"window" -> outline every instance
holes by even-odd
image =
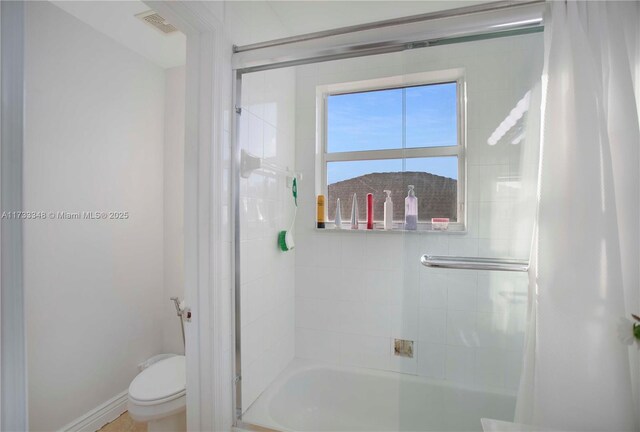
[[[320,191],[327,196],[329,220],[333,220],[337,198],[341,198],[342,220],[348,220],[351,210],[352,195],[357,193],[360,222],[366,220],[366,193],[372,193],[374,197],[374,219],[380,222],[383,218],[384,190],[391,190],[394,207],[394,222],[404,222],[404,201],[409,185],[414,185],[419,206],[418,219],[423,229],[429,229],[431,218],[438,217],[449,218],[454,228],[462,229],[464,221],[463,200],[464,196],[463,83],[459,70],[353,83],[325,86],[318,89],[319,110],[325,115],[320,137],[321,143],[320,161],[322,176]]]

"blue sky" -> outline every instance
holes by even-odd
[[[330,96],[328,100],[328,152],[336,152],[427,147],[457,145],[456,83],[442,84]],[[421,158],[411,159],[397,160],[335,162],[328,165],[328,184],[374,172],[422,171],[457,179],[457,161],[455,157],[444,158]]]

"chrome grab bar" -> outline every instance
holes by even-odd
[[[421,264],[427,267],[457,269],[477,270],[500,271],[527,272],[529,267],[529,262],[524,260],[496,258],[456,257],[458,256],[437,256],[424,254],[421,258]]]

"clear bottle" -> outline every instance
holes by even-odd
[[[387,195],[384,204],[384,229],[389,230],[393,228],[393,204],[391,198],[391,190],[383,190]]]
[[[414,191],[414,185],[408,185],[408,189],[409,188],[407,197],[405,199],[405,230],[417,230],[418,209],[418,205],[417,198]]]

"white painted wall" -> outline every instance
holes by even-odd
[[[185,67],[181,66],[165,70],[164,140],[164,147],[163,186],[164,190],[163,211],[164,230],[163,247],[163,280],[164,288],[162,300],[163,308],[162,316],[163,324],[163,351],[183,354],[184,349],[179,319],[176,315],[174,304],[169,299],[174,296],[184,299],[184,188],[185,88]]]
[[[241,45],[261,42],[288,36],[291,36],[290,30],[274,11],[269,2],[261,1],[227,1],[223,2],[206,2],[210,8],[214,8],[222,3],[220,12],[224,18],[220,18],[224,23],[224,31],[229,41],[237,45]]]
[[[51,220],[25,222],[25,288],[27,304],[30,430],[56,430],[127,389],[137,371],[137,364],[167,349],[181,350],[177,322],[172,330],[164,319],[177,320],[166,297],[177,285],[181,270],[179,241],[181,222],[181,121],[180,70],[169,70],[165,87],[165,71],[47,2],[30,2],[27,6],[26,74],[25,209],[37,211],[128,211],[131,217],[125,221]],[[172,160],[163,159],[164,150]],[[164,259],[172,262],[163,268]],[[172,249],[162,248],[165,241]],[[165,90],[168,103],[165,113]]]
[[[508,182],[519,178],[520,148],[505,141],[489,147],[486,140],[539,76],[542,62],[542,34],[532,35],[412,50],[401,53],[338,61],[298,67],[296,79],[296,166],[308,180],[315,178],[316,127],[315,120],[316,86],[320,85],[464,67],[467,84],[467,192],[468,230],[466,234],[414,234],[350,232],[322,232],[314,229],[315,200],[313,187],[300,187],[300,204],[296,258],[296,356],[334,363],[409,373],[452,381],[465,385],[512,391],[516,389],[519,375],[526,308],[526,280],[524,275],[426,269],[419,264],[421,254],[476,256],[506,256],[517,252],[513,240],[514,205],[516,197]],[[405,338],[416,341],[414,360],[393,356],[393,338]],[[394,204],[401,205],[404,197],[394,197]],[[350,214],[350,202],[342,214]]]
[[[296,249],[286,252],[279,251],[277,243],[278,231],[289,229],[294,209],[292,193],[285,175],[256,170],[248,179],[241,179],[240,186],[241,279],[242,383],[242,406],[245,411],[257,397],[286,366],[294,355],[294,280]],[[242,103],[243,111],[240,121],[240,147],[279,166],[294,169],[295,159],[295,69],[288,68],[279,70],[248,74],[243,77],[242,90]]]

